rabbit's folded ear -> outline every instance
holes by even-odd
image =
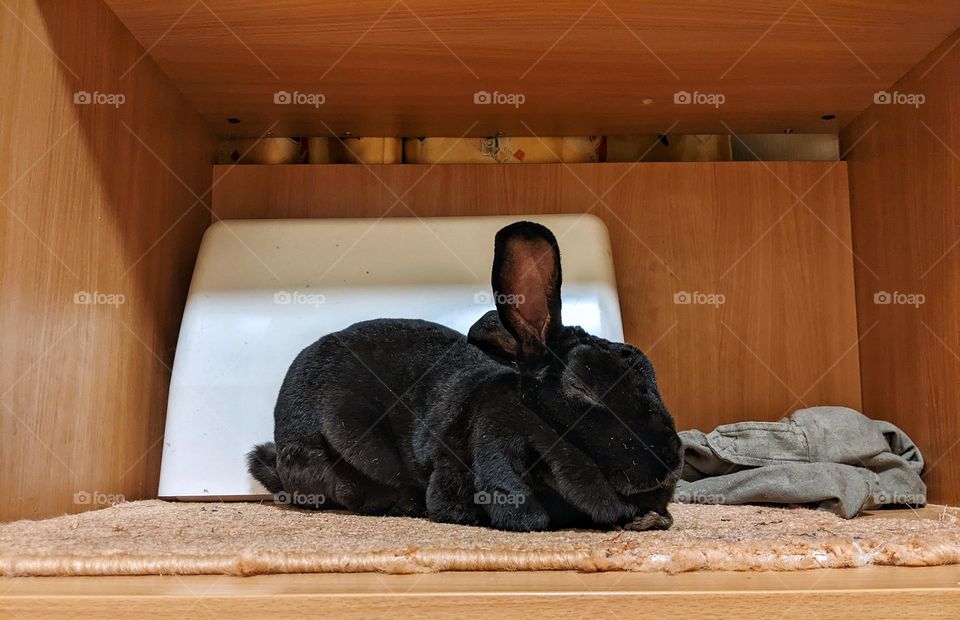
[[[545,226],[521,220],[502,229],[496,234],[492,284],[498,314],[501,322],[514,337],[517,343],[516,360],[521,364],[534,363],[546,353],[546,348],[553,346],[561,327],[561,287],[562,279],[559,249],[554,235]]]
[[[517,343],[514,337],[504,327],[500,321],[497,310],[493,310],[486,313],[472,325],[468,333],[468,342],[482,350],[499,361],[512,362],[516,357]]]

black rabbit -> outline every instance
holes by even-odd
[[[285,493],[302,506],[324,498],[328,505],[367,514],[426,516],[432,520],[524,531],[573,526],[667,529],[672,523],[667,507],[683,461],[673,419],[662,402],[651,361],[634,346],[610,342],[561,323],[561,265],[556,238],[547,228],[531,222],[516,222],[496,234],[492,281],[497,311],[486,314],[471,328],[469,338],[444,326],[420,320],[383,319],[361,322],[322,338],[299,353],[285,377],[275,409],[275,443],[260,444],[248,455],[249,472],[273,494]]]

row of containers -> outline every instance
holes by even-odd
[[[221,164],[286,164],[305,163],[318,164],[341,163],[386,164],[413,163],[429,164],[440,163],[570,163],[660,161],[728,161],[733,159],[730,135],[651,135],[570,137],[411,138],[379,137],[319,138],[300,138],[226,139],[220,145],[219,160]]]

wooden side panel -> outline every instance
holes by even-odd
[[[109,9],[98,0],[8,0],[0,10],[0,220],[0,390],[0,520],[41,517],[98,506],[120,495],[128,499],[153,496],[156,492],[169,372],[183,304],[200,238],[211,217],[207,208],[196,201],[209,187],[215,144],[205,125]]]
[[[960,289],[960,57],[960,35],[959,31],[888,90],[890,103],[874,105],[841,132],[849,168],[854,247],[859,259],[855,266],[863,380],[863,401],[868,414],[896,422],[916,440],[928,461],[924,477],[930,489],[929,500],[953,504],[960,501]]]
[[[606,222],[611,236],[626,338],[649,352],[659,371],[667,402],[682,428],[712,429],[718,424],[749,419],[776,419],[804,405],[835,404],[860,407],[860,392],[846,172],[843,162],[798,163],[595,164],[567,165],[240,166],[215,168],[214,213],[221,218],[361,217],[520,214],[593,212]]]

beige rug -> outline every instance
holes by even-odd
[[[667,532],[606,532],[573,530],[536,533],[511,533],[482,528],[432,523],[426,520],[305,511],[255,503],[177,503],[154,500],[125,503],[106,509],[40,521],[22,521],[0,525],[0,575],[39,575],[253,574],[304,572],[367,572],[410,573],[452,570],[555,570],[606,571],[787,570],[874,565],[921,566],[960,563],[960,527],[948,521],[862,518],[846,521],[825,512],[752,506],[718,506],[672,505],[675,527]]]

